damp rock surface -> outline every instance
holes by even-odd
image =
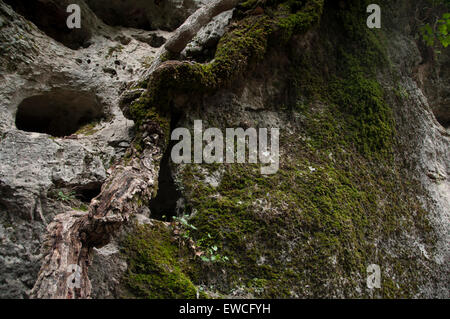
[[[44,260],[45,241],[57,225],[73,226],[95,210],[107,209],[102,217],[111,226],[89,234],[92,261],[87,274],[92,298],[132,298],[193,297],[264,298],[449,298],[450,138],[448,127],[448,51],[444,51],[434,63],[426,56],[411,28],[409,20],[395,12],[415,12],[411,1],[400,1],[387,7],[381,46],[377,36],[369,36],[360,20],[348,21],[362,1],[324,2],[321,23],[292,36],[281,30],[272,35],[267,20],[286,17],[287,11],[277,16],[266,1],[247,1],[235,10],[222,13],[202,28],[179,57],[190,62],[170,61],[164,64],[167,75],[154,92],[149,71],[176,28],[199,7],[210,1],[154,0],[119,1],[113,0],[22,1],[0,0],[0,298],[29,298]],[[275,176],[261,176],[258,165],[176,165],[170,162],[170,144],[165,144],[165,135],[178,126],[192,129],[194,120],[202,119],[206,127],[282,128],[280,170]],[[64,28],[67,3],[80,4],[83,21],[80,31]],[[383,271],[382,290],[369,290],[366,285],[366,265],[377,262]],[[147,106],[149,92],[170,108],[172,121]],[[303,4],[322,1],[290,1],[283,10],[301,10]],[[286,28],[297,21],[295,15],[280,25]],[[112,236],[107,232],[121,223],[123,227]],[[124,220],[113,214],[125,206]],[[85,228],[72,242],[86,239]],[[372,61],[381,50],[386,61]],[[53,294],[46,290],[38,292],[41,297]],[[181,69],[183,76],[169,73]]]

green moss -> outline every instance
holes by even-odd
[[[213,272],[218,276],[225,271],[227,277],[213,283],[220,293],[225,295],[240,287],[258,297],[407,297],[415,296],[422,278],[417,275],[428,267],[423,259],[419,262],[406,242],[412,236],[425,245],[428,252],[433,250],[435,239],[426,212],[415,197],[421,188],[405,174],[404,168],[393,160],[395,121],[385,97],[389,94],[377,80],[377,74],[390,68],[382,44],[383,35],[367,29],[359,14],[365,11],[365,1],[350,1],[341,9],[325,7],[323,23],[318,29],[321,40],[300,54],[296,50],[289,56],[292,66],[290,77],[298,95],[296,103],[290,109],[277,112],[293,112],[298,121],[293,133],[282,135],[280,143],[282,152],[280,171],[272,176],[261,176],[258,165],[226,165],[222,180],[217,189],[198,181],[201,170],[195,165],[180,166],[180,177],[189,210],[195,212],[190,221],[197,229],[193,236],[200,238],[209,233],[224,255],[230,257],[230,262],[204,271],[209,276],[199,277],[200,281],[207,282]],[[366,267],[374,262],[382,267],[382,289],[373,291],[366,288]],[[288,22],[285,28],[295,30],[295,22]],[[345,22],[343,36],[335,32]],[[222,123],[214,123],[218,128]]]
[[[82,211],[84,212],[88,212],[89,208],[89,206],[83,203],[84,204],[82,204],[77,208],[74,209],[76,210]]]
[[[89,136],[95,134],[98,130],[94,128],[99,124],[99,121],[94,121],[96,122],[89,123],[80,128],[75,134],[78,135],[78,134],[81,135]]]
[[[106,54],[105,58],[109,58],[113,56],[114,53],[118,53],[123,52],[121,51],[125,48],[121,45],[116,45],[118,46],[111,47],[108,49],[108,53]]]
[[[163,147],[167,144],[170,132],[170,113],[164,111],[156,107],[152,106],[152,100],[147,93],[131,104],[129,111],[132,118],[136,121],[138,126],[142,126],[145,122],[148,126],[149,133],[156,133],[160,135],[160,142]],[[142,132],[138,132],[136,137],[133,142],[135,149],[139,152],[141,152],[143,148]]]
[[[167,117],[160,115],[170,113],[174,98],[184,94],[190,97],[210,93],[221,87],[230,85],[245,72],[262,63],[267,55],[281,47],[287,52],[292,66],[288,76],[297,94],[294,105],[277,111],[299,119],[291,133],[283,133],[280,141],[282,154],[279,173],[261,177],[259,165],[222,165],[223,176],[218,189],[199,181],[202,171],[197,165],[179,166],[179,178],[187,204],[186,210],[194,212],[189,222],[196,227],[191,233],[197,241],[210,234],[210,244],[217,245],[221,253],[229,258],[229,262],[211,265],[199,264],[186,259],[179,247],[170,241],[170,234],[164,227],[138,232],[125,248],[130,257],[129,285],[136,296],[151,297],[193,295],[192,283],[210,285],[224,296],[239,288],[258,297],[414,297],[420,283],[419,273],[426,271],[427,263],[412,252],[406,240],[413,237],[429,251],[433,251],[434,237],[426,214],[416,197],[421,187],[410,180],[402,166],[394,161],[392,154],[394,146],[394,122],[392,112],[386,101],[388,93],[377,80],[377,74],[389,69],[389,64],[383,49],[383,33],[365,28],[365,1],[346,1],[341,9],[330,2],[323,10],[322,24],[316,29],[320,39],[302,52],[289,52],[288,40],[293,34],[306,31],[318,21],[322,12],[322,1],[265,1],[265,15],[253,16],[243,15],[220,41],[214,60],[207,64],[173,62],[160,69],[148,83],[148,93],[130,108],[133,116],[143,122],[150,118],[154,122],[168,125]],[[366,267],[374,262],[382,267],[382,289],[373,291],[366,288]],[[241,4],[241,8],[249,10],[263,3],[250,0]],[[219,167],[203,165],[202,169],[213,171]]]
[[[395,125],[392,111],[385,101],[386,92],[379,83],[376,75],[389,69],[389,62],[383,46],[384,36],[382,32],[368,29],[365,23],[363,14],[368,2],[355,0],[347,2],[341,9],[326,7],[323,15],[326,22],[319,27],[321,37],[318,44],[299,55],[291,56],[293,64],[292,81],[298,92],[299,96],[306,97],[310,102],[319,100],[326,104],[332,104],[333,117],[337,117],[342,122],[339,129],[346,134],[342,136],[329,132],[337,138],[329,142],[337,144],[349,144],[368,157],[381,158],[391,158]]]
[[[173,238],[171,229],[162,223],[155,221],[155,226],[145,225],[135,226],[135,231],[124,241],[122,252],[127,259],[128,267],[125,279],[125,283],[128,290],[124,297],[130,297],[156,299],[178,298],[183,299],[195,299],[197,295],[197,290],[186,273],[187,268],[182,261],[188,257],[188,255],[181,255],[182,252]],[[200,297],[205,297],[205,294],[200,293]]]
[[[395,168],[371,163],[356,152],[334,153],[330,159],[329,150],[324,144],[319,148],[307,147],[296,138],[301,132],[295,132],[291,135],[282,137],[282,144],[290,146],[281,165],[282,169],[274,176],[261,176],[257,165],[227,165],[220,185],[216,190],[195,180],[199,173],[194,165],[184,166],[182,178],[190,209],[196,212],[190,221],[197,229],[193,236],[200,238],[209,233],[224,255],[230,257],[230,262],[211,271],[219,273],[225,268],[227,276],[218,288],[224,295],[246,282],[248,291],[259,297],[288,297],[299,296],[328,297],[338,293],[341,297],[371,296],[371,292],[365,288],[365,268],[372,263],[380,264],[384,270],[400,257],[405,261],[385,279],[402,276],[403,282],[396,290],[382,290],[379,296],[413,296],[417,288],[417,282],[414,273],[420,270],[420,265],[414,260],[408,260],[408,251],[403,248],[390,247],[389,241],[402,241],[403,235],[420,229],[429,248],[434,242],[426,230],[430,228],[426,215],[414,196],[408,195],[411,185],[398,183],[402,178],[401,173]],[[257,290],[252,280],[258,277],[260,284]],[[357,287],[363,291],[359,294],[355,293]],[[396,259],[391,257],[392,252],[398,255]],[[411,269],[406,275],[405,269]]]
[[[349,127],[347,132],[351,133],[350,139],[358,149],[363,153],[369,155],[376,155],[387,156],[392,152],[393,132],[393,116],[392,111],[388,106],[384,100],[384,94],[383,90],[377,81],[373,79],[365,77],[363,73],[355,73],[344,79],[336,79],[330,86],[330,92],[331,100],[339,106],[346,116]]]
[[[236,22],[233,28],[222,37],[218,45],[213,61],[207,64],[174,61],[166,63],[152,74],[147,87],[147,95],[131,106],[130,111],[131,117],[139,123],[145,120],[149,114],[167,114],[171,112],[174,99],[183,95],[200,96],[230,85],[253,65],[263,60],[268,47],[269,41],[278,38],[280,32],[284,34],[283,38],[288,39],[296,32],[304,32],[312,25],[318,22],[324,1],[310,1],[300,10],[292,16],[292,23],[283,23],[284,15],[282,8],[279,14],[282,18],[269,16],[265,14],[257,16],[248,16]]]
[[[278,17],[278,26],[281,30],[282,38],[285,41],[289,40],[293,34],[297,34],[302,33],[308,30],[320,20],[322,13],[324,2],[323,0],[318,0],[308,1],[303,7],[302,5],[303,1],[296,1],[288,1],[285,7],[285,12],[281,11],[281,13],[285,13],[286,17]],[[293,10],[295,13],[290,14]]]

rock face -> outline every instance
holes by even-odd
[[[214,18],[211,22],[200,30],[196,36],[188,45],[184,50],[182,54],[200,61],[204,56],[212,58],[215,52],[215,49],[220,39],[223,35],[225,31],[225,28],[229,23],[232,17],[233,11],[231,10],[222,13]]]
[[[174,30],[184,22],[186,18],[202,5],[208,2],[204,0],[166,0],[168,1],[152,0],[149,1],[143,0],[123,1],[119,0],[110,1],[100,0],[87,0],[86,2],[99,18],[109,25],[130,27],[148,30],[155,30],[159,29],[169,31]]]
[[[365,17],[347,20],[365,10],[358,0],[339,5],[317,1],[301,1],[301,6],[281,9],[269,3],[249,1],[221,14],[203,27],[177,58],[191,61],[168,61],[164,45],[173,42],[174,30],[207,1],[106,1],[98,0],[56,1],[0,1],[0,298],[65,297],[119,298],[136,297],[154,298],[237,297],[326,297],[390,297],[449,298],[450,160],[448,50],[431,62],[411,31],[413,23],[395,12],[416,9],[405,1],[387,5],[386,28],[378,33],[358,28]],[[193,128],[193,121],[202,118],[205,127],[281,128],[279,173],[262,177],[258,165],[176,165],[170,162],[169,131],[177,127]],[[64,281],[56,284],[47,278],[68,276],[67,268],[82,259],[82,290],[67,288]],[[69,31],[65,26],[67,3],[78,3],[82,9],[82,29]],[[375,263],[382,268],[382,288],[373,290],[366,287],[366,266]],[[298,25],[296,11],[312,16]]]
[[[7,0],[5,2],[13,7],[15,11],[22,15],[39,28],[49,36],[62,43],[72,49],[77,49],[80,47],[86,47],[90,45],[89,39],[97,32],[97,28],[101,27],[100,22],[83,1],[70,1],[66,0],[60,1],[41,1]],[[67,13],[67,7],[71,4],[76,4],[80,5],[83,18],[83,23],[80,29],[70,29],[66,27]]]
[[[140,68],[151,55],[151,48],[146,44],[134,40],[128,35],[121,35],[130,38],[129,47],[124,48],[121,43],[98,35],[90,48],[73,51],[49,37],[2,2],[0,6],[1,20],[1,78],[3,83],[0,89],[1,101],[0,109],[1,145],[0,161],[1,219],[0,230],[2,241],[0,248],[0,269],[6,275],[0,279],[0,298],[25,298],[34,284],[42,257],[40,248],[47,224],[51,222],[55,215],[71,208],[83,209],[100,192],[100,188],[108,175],[107,170],[114,161],[122,157],[132,138],[133,122],[125,119],[118,108],[117,103],[120,86],[136,77],[133,71]],[[123,58],[127,54],[121,50],[137,52],[134,59]],[[105,72],[106,67],[114,70],[115,76]],[[120,36],[114,31],[113,36]]]

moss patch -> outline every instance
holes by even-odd
[[[180,250],[178,245],[173,237],[172,230],[164,223],[155,221],[155,226],[145,225],[135,226],[135,231],[124,241],[122,251],[128,262],[128,269],[125,278],[125,282],[128,292],[124,297],[130,297],[156,299],[178,298],[179,299],[195,299],[197,295],[197,290],[187,274],[189,270],[186,262],[189,258],[189,253],[185,250]],[[199,297],[206,297],[203,293]]]
[[[417,288],[418,256],[412,256],[400,243],[410,234],[420,230],[427,248],[433,247],[432,237],[426,237],[430,230],[426,213],[414,197],[407,194],[418,185],[397,183],[402,179],[401,172],[382,165],[371,164],[357,153],[342,152],[330,154],[327,148],[316,149],[313,142],[306,145],[296,140],[301,131],[283,138],[283,144],[290,145],[279,173],[269,177],[260,176],[258,166],[240,165],[228,165],[220,185],[216,190],[195,180],[199,173],[195,165],[184,166],[182,178],[190,210],[196,212],[189,222],[196,226],[198,239],[208,232],[215,243],[219,243],[220,251],[229,257],[230,262],[217,266],[212,272],[221,273],[224,268],[228,276],[215,287],[224,294],[243,286],[251,293],[259,297],[328,297],[332,296],[359,297],[370,297],[371,293],[365,286],[365,268],[373,262],[385,267],[385,281],[397,278],[396,285],[386,285],[379,296],[413,296]],[[402,261],[395,270],[386,270],[394,262]],[[255,290],[254,281],[264,284]]]
[[[286,42],[294,33],[303,32],[319,21],[323,5],[323,0],[311,0],[299,9],[294,11],[285,9],[283,4],[272,3],[272,8],[277,15],[271,16],[266,14],[255,16],[251,15],[234,22],[233,27],[221,38],[213,61],[207,64],[184,62],[168,61],[152,74],[148,82],[147,92],[142,100],[130,106],[130,113],[133,119],[139,123],[145,120],[148,109],[152,114],[156,111],[164,114],[170,113],[174,98],[184,94],[193,95],[200,95],[212,92],[230,84],[239,77],[253,65],[263,60],[268,47],[268,43],[279,39],[280,32]]]
[[[406,169],[394,161],[393,154],[395,150],[394,130],[395,124],[391,109],[385,100],[388,93],[377,79],[379,72],[389,78],[389,63],[382,48],[383,34],[365,28],[364,14],[367,1],[349,1],[340,9],[331,4],[324,9],[323,23],[319,28],[320,41],[299,54],[294,48],[285,48],[291,62],[290,77],[297,93],[296,104],[277,112],[298,120],[292,133],[282,135],[280,172],[272,176],[261,176],[258,165],[227,165],[220,186],[215,189],[201,182],[199,178],[205,168],[212,172],[217,168],[210,166],[185,165],[179,167],[179,176],[188,205],[187,210],[193,212],[190,222],[197,228],[196,237],[201,238],[206,234],[211,234],[211,241],[218,244],[220,251],[229,258],[229,262],[204,269],[200,281],[213,284],[220,293],[227,294],[240,290],[258,297],[414,297],[418,291],[418,287],[426,278],[417,274],[426,271],[428,261],[416,250],[411,248],[411,237],[429,252],[433,252],[435,239],[425,211],[415,196],[421,192],[420,186],[409,178]],[[382,271],[382,290],[371,290],[366,287],[366,267],[373,263],[380,264]],[[209,123],[220,128],[223,123]]]
[[[189,223],[196,227],[190,232],[195,240],[204,240],[204,246],[215,246],[229,261],[215,264],[200,263],[180,257],[180,248],[169,242],[170,235],[165,228],[156,228],[135,240],[126,249],[130,251],[130,288],[139,296],[151,297],[192,295],[192,283],[206,285],[224,296],[240,290],[257,297],[414,297],[430,263],[412,246],[411,237],[428,252],[432,252],[435,239],[426,214],[415,196],[422,190],[408,176],[408,170],[395,162],[394,119],[386,98],[387,92],[376,77],[382,73],[389,78],[389,64],[383,49],[383,33],[366,29],[364,20],[367,1],[352,0],[341,4],[328,3],[323,10],[323,23],[316,29],[320,39],[300,53],[288,40],[312,27],[321,15],[323,3],[319,1],[265,1],[263,15],[252,16],[247,12],[262,4],[251,0],[240,4],[241,17],[221,40],[214,61],[206,65],[182,62],[168,63],[148,82],[147,96],[131,109],[137,120],[155,116],[155,122],[160,122],[156,114],[169,113],[175,97],[208,94],[232,82],[257,64],[262,65],[268,54],[282,47],[292,66],[287,75],[295,90],[295,103],[286,108],[278,108],[279,116],[291,117],[293,127],[290,133],[283,132],[281,139],[281,159],[279,172],[271,176],[262,176],[258,165],[225,165],[220,185],[216,189],[202,182],[200,177],[205,168],[212,173],[218,165],[184,165],[177,168],[179,182],[187,203],[186,210],[192,213]],[[374,262],[382,268],[382,290],[366,289],[366,267]],[[209,123],[217,128],[224,123]]]

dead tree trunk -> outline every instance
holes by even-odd
[[[180,53],[198,32],[203,26],[210,22],[212,18],[225,11],[231,10],[238,4],[239,0],[217,0],[201,8],[193,14],[177,29],[173,37],[165,44],[164,48],[170,52],[175,53]]]
[[[112,175],[106,182],[99,196],[92,201],[88,213],[77,212],[73,211],[58,215],[48,227],[47,239],[43,246],[47,252],[40,271],[37,282],[31,292],[31,298],[89,298],[91,293],[91,286],[88,276],[88,268],[91,262],[93,248],[105,246],[109,241],[111,237],[122,225],[126,223],[132,214],[141,211],[137,198],[150,198],[158,177],[159,163],[163,153],[162,148],[156,142],[155,145],[146,149],[141,159],[135,159],[132,165],[115,167]]]
[[[178,54],[182,51],[198,32],[201,28],[207,24],[216,16],[226,11],[234,9],[236,7],[240,0],[214,0],[212,3],[200,8],[193,14],[176,30],[174,34],[159,51],[156,58],[145,75],[148,76],[157,68],[161,65],[164,59],[163,58],[169,53]]]

